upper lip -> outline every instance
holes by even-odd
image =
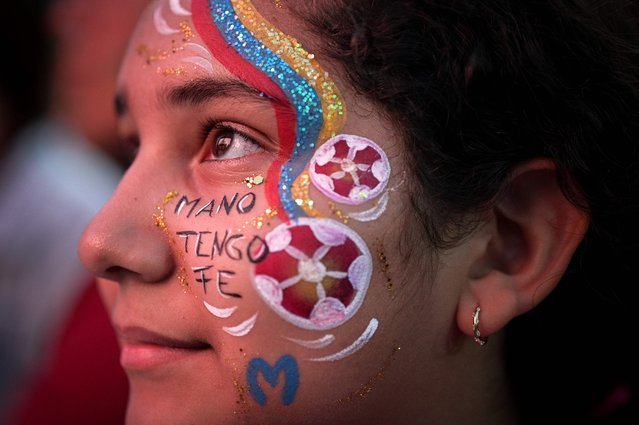
[[[177,338],[161,334],[157,332],[138,326],[132,326],[120,327],[116,326],[116,331],[120,341],[124,344],[148,344],[180,349],[189,349],[194,350],[211,348],[210,344],[203,340],[195,338]]]

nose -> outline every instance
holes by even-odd
[[[168,238],[162,228],[158,227],[156,219],[164,194],[149,187],[158,187],[157,176],[151,174],[152,170],[145,171],[143,167],[134,163],[124,176],[110,199],[87,227],[82,235],[78,249],[81,260],[88,269],[97,276],[121,282],[131,280],[150,283],[164,281],[172,275],[175,269],[175,262]]]

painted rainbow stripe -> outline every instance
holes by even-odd
[[[240,79],[263,93],[271,99],[271,103],[274,108],[280,145],[279,152],[267,172],[265,187],[265,192],[269,205],[286,221],[286,214],[282,206],[278,190],[281,169],[291,155],[295,144],[295,115],[285,94],[271,79],[252,64],[244,59],[235,49],[231,48],[213,21],[212,16],[216,11],[216,7],[207,0],[192,0],[192,18],[194,26],[211,53],[226,69]]]
[[[319,96],[322,108],[323,124],[316,142],[318,146],[334,136],[342,129],[346,119],[345,103],[336,85],[312,54],[305,50],[296,39],[280,31],[264,18],[248,0],[231,0],[235,11],[240,20],[253,36],[283,60],[311,86]],[[302,172],[302,168],[295,171],[290,177],[294,177],[288,194],[295,202],[308,216],[317,217],[322,215],[313,207],[314,201],[309,197],[308,185],[306,184],[307,174]]]
[[[281,59],[252,35],[239,19],[230,0],[215,1],[211,0],[213,20],[228,43],[244,58],[265,74],[280,87],[290,101],[295,110],[297,119],[295,144],[292,153],[286,164],[281,170],[278,188],[282,206],[290,219],[294,219],[302,212],[290,194],[290,190],[295,178],[304,168],[310,159],[323,122],[319,98],[311,86]]]
[[[336,85],[312,54],[305,50],[297,40],[289,35],[283,33],[273,26],[269,21],[262,17],[249,0],[230,0],[241,22],[252,34],[258,40],[282,59],[310,85],[319,95],[323,116],[323,125],[318,138],[318,145],[339,133],[344,124],[346,119],[346,111],[343,99]]]
[[[295,112],[295,116],[290,118],[290,111],[276,110],[281,147],[278,157],[269,170],[266,178],[272,185],[267,187],[267,197],[270,204],[284,211],[290,220],[305,214],[292,195],[291,189],[296,179],[305,168],[318,142],[322,143],[341,129],[346,118],[344,103],[335,85],[313,57],[293,38],[279,31],[260,15],[250,2],[245,0],[209,0],[208,19],[212,18],[219,32],[218,37],[211,37],[211,31],[203,27],[207,24],[200,14],[202,10],[202,0],[193,0],[194,23],[200,34],[205,38],[203,32],[209,35],[205,41],[218,60],[236,75],[261,90],[263,86],[268,86],[264,93],[283,93]],[[236,55],[253,65],[251,69],[238,63]],[[224,45],[230,45],[237,55],[229,54]],[[290,132],[284,126],[295,126],[292,141]],[[264,74],[273,83],[267,84],[263,78]],[[220,35],[225,43],[215,42]],[[276,188],[272,182],[277,182]],[[258,76],[255,72],[263,74]]]

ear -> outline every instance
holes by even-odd
[[[555,165],[551,160],[537,159],[519,166],[497,199],[493,208],[489,213],[488,221],[480,232],[485,241],[469,270],[468,283],[461,292],[457,313],[458,328],[468,336],[473,336],[473,315],[477,306],[481,307],[479,328],[481,335],[485,337],[500,330],[513,318],[531,309],[544,299],[557,285],[570,262],[587,229],[589,221],[587,214],[567,200],[559,187]]]

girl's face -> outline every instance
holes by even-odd
[[[305,49],[302,27],[275,3],[235,1],[156,1],[142,18],[121,68],[117,106],[121,136],[138,153],[112,198],[85,232],[80,251],[84,261],[100,278],[101,288],[121,344],[121,362],[130,378],[129,422],[158,424],[287,423],[353,423],[354,418],[402,417],[403,402],[433,385],[420,377],[438,380],[445,368],[432,343],[447,336],[434,329],[450,329],[456,301],[434,291],[425,294],[417,288],[431,284],[397,252],[407,237],[403,219],[408,210],[400,137],[362,98],[356,98],[322,58]],[[445,280],[455,280],[454,271],[447,270]]]

